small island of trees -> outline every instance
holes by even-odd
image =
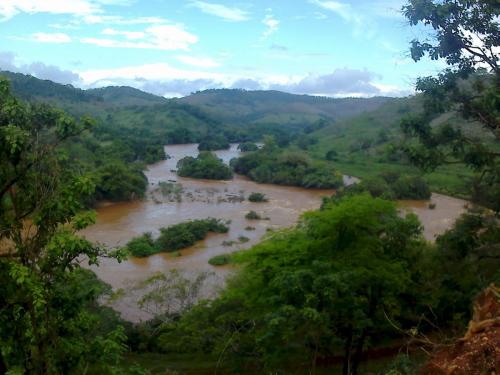
[[[226,180],[232,179],[233,173],[230,167],[226,165],[215,155],[210,152],[201,152],[196,158],[189,156],[182,159],[176,164],[178,169],[177,174],[182,177],[189,177],[203,179]]]
[[[172,252],[192,246],[198,241],[203,240],[209,232],[216,233],[227,233],[229,228],[226,224],[220,220],[213,218],[194,220],[177,224],[164,228],[160,228],[160,236],[155,240],[151,233],[146,233],[133,239],[127,243],[126,248],[133,256],[140,257],[146,257],[161,252]]]
[[[259,183],[270,183],[282,185],[298,186],[308,188],[337,188],[343,185],[342,174],[334,168],[331,164],[320,160],[314,160],[304,153],[297,150],[285,150],[278,147],[272,138],[267,138],[264,147],[257,151],[249,153],[231,161],[231,165],[236,173],[242,174],[247,176]]]

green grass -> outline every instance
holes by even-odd
[[[472,172],[464,166],[455,166],[443,167],[439,168],[434,172],[422,175],[428,183],[431,191],[461,198],[469,198],[467,182],[473,176]],[[420,170],[412,166],[393,163],[379,163],[368,160],[361,160],[353,162],[339,160],[333,164],[344,174],[361,178],[374,177],[382,172],[387,171],[398,172],[402,174],[422,174]]]

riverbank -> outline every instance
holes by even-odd
[[[214,267],[207,262],[214,256],[246,249],[261,241],[268,231],[293,226],[304,212],[317,209],[321,206],[323,196],[331,196],[335,190],[322,190],[254,183],[244,176],[236,175],[233,180],[225,181],[203,180],[178,177],[175,172],[177,161],[186,156],[196,156],[198,152],[196,144],[166,146],[165,151],[171,158],[151,165],[146,172],[149,186],[145,200],[100,205],[97,209],[97,224],[83,230],[83,234],[90,240],[112,248],[125,245],[129,240],[150,231],[154,236],[159,235],[159,229],[185,221],[210,217],[230,221],[228,234],[211,234],[203,241],[173,254],[160,253],[146,258],[131,257],[121,263],[108,259],[102,259],[100,267],[91,267],[99,278],[112,286],[114,290],[131,290],[134,285],[157,272],[166,272],[173,269],[181,271],[188,277],[195,277],[202,272],[213,272],[212,285],[203,292],[206,297],[216,294],[224,285],[226,278],[234,272],[233,267]],[[429,201],[401,201],[399,206],[417,213],[424,226],[424,237],[430,241],[450,227],[465,209],[466,201],[434,193]],[[152,317],[136,306],[141,293],[136,291],[114,301],[111,305],[125,319],[136,322]],[[234,143],[229,150],[216,151],[217,156],[227,163],[233,158],[241,155]],[[266,195],[268,202],[254,203],[247,201],[251,192],[258,192]],[[244,217],[251,210],[270,220],[249,220]],[[358,181],[355,177],[345,176],[345,184]],[[248,238],[247,242],[238,241],[242,237]]]

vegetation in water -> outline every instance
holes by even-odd
[[[231,256],[228,254],[220,254],[222,255],[217,255],[209,259],[208,263],[211,265],[216,266],[220,266],[228,264],[231,262]]]
[[[374,197],[381,197],[387,199],[395,199],[402,200],[406,199],[417,200],[426,200],[431,198],[431,192],[425,180],[419,176],[400,175],[399,173],[385,172],[377,176],[365,178],[361,182],[344,187],[338,190],[336,196],[347,194],[356,194],[364,191],[368,192]]]
[[[245,216],[246,219],[251,220],[260,220],[262,219],[261,215],[259,215],[256,211],[250,210]]]
[[[189,156],[182,159],[177,163],[177,174],[182,177],[189,177],[203,179],[228,180],[232,179],[233,175],[230,167],[226,165],[215,155],[209,152],[201,152],[196,158]]]
[[[240,150],[242,152],[249,152],[256,151],[258,150],[258,146],[255,143],[251,142],[243,142],[245,143],[240,143],[238,146],[238,150]]]
[[[133,89],[113,87],[85,91],[32,78],[12,75],[16,91],[31,102],[27,105],[12,96],[7,81],[0,79],[0,299],[0,374],[144,374],[148,371],[130,363],[136,359],[163,374],[176,357],[191,366],[199,365],[229,373],[318,373],[320,365],[340,359],[342,374],[359,375],[364,356],[372,350],[385,349],[407,342],[430,349],[438,347],[443,335],[461,337],[471,316],[471,300],[490,283],[500,283],[500,255],[498,139],[499,98],[498,37],[498,7],[490,1],[409,0],[402,11],[411,24],[434,28],[436,38],[412,42],[411,58],[444,58],[449,68],[437,76],[417,80],[418,96],[410,99],[336,99],[232,90],[211,90],[174,102]],[[262,150],[255,150],[233,162],[234,169],[257,181],[312,187],[340,187],[339,167],[359,171],[364,181],[325,201],[320,210],[306,213],[296,227],[271,232],[249,251],[210,258],[210,264],[238,263],[240,271],[227,281],[227,287],[209,301],[201,300],[208,272],[190,277],[177,270],[154,274],[130,290],[141,295],[138,306],[155,318],[139,324],[123,323],[114,311],[102,305],[111,289],[80,265],[98,266],[103,256],[121,261],[125,255],[122,250],[110,251],[85,239],[78,233],[95,222],[95,214],[85,210],[98,199],[120,200],[142,197],[146,188],[144,165],[164,157],[162,143],[194,142],[218,133],[228,141],[256,141],[264,134],[272,135]],[[492,210],[470,209],[433,243],[423,240],[422,227],[415,215],[402,216],[392,198],[426,198],[435,187],[469,195]],[[226,233],[228,224],[214,218],[177,224],[162,230],[158,239],[147,233],[127,243],[128,250],[141,256],[188,247],[211,232]],[[387,374],[410,374],[419,368],[408,356],[399,356],[385,369]],[[186,161],[191,174],[203,173],[197,162],[210,166],[210,175],[220,175],[212,154]],[[78,117],[35,102],[38,97],[48,97]],[[490,358],[493,349],[485,343],[481,358]],[[97,122],[82,116],[87,112],[96,112]],[[240,119],[245,128],[223,123]],[[467,365],[480,367],[485,361],[473,359]],[[293,109],[298,107],[308,109],[299,116]],[[478,373],[491,372],[491,368],[478,368]],[[336,120],[324,119],[325,114],[335,115]],[[419,170],[431,173],[420,179]],[[222,103],[213,109],[214,97]],[[174,186],[159,187],[169,193]]]
[[[256,192],[253,192],[249,195],[248,200],[251,202],[267,202],[268,200],[268,199],[265,194]]]
[[[227,139],[222,136],[211,136],[199,142],[198,149],[200,151],[212,151],[229,149],[230,148],[230,144]]]
[[[243,174],[260,183],[271,183],[283,185],[287,185],[300,186],[308,188],[339,188],[342,184],[342,175],[330,164],[317,160],[313,160],[306,155],[296,150],[284,150],[279,148],[275,143],[273,139],[268,138],[263,148],[255,152],[249,153],[231,161],[231,165],[236,173]]]
[[[174,252],[178,250],[192,246],[198,241],[203,240],[210,232],[215,233],[227,233],[229,229],[226,223],[214,218],[207,218],[209,219],[194,220],[173,225],[165,228],[161,228],[159,237],[154,240],[151,233],[147,233],[133,239],[127,243],[126,248],[132,255],[139,257],[146,257],[161,252]]]

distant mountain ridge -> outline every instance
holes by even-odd
[[[46,102],[62,108],[75,115],[89,114],[94,115],[102,115],[103,110],[119,107],[139,106],[143,107],[163,105],[185,109],[191,107],[203,112],[207,116],[218,122],[236,124],[269,124],[278,125],[283,124],[301,127],[325,119],[339,120],[378,109],[381,105],[396,99],[385,97],[361,98],[333,98],[291,94],[278,91],[250,91],[238,89],[211,89],[195,93],[179,99],[168,99],[127,86],[113,86],[85,90],[22,74],[2,71],[0,75],[6,76],[11,82],[13,92],[22,99]]]
[[[261,123],[266,121],[272,122],[281,116],[280,121],[288,121],[292,123],[313,118],[318,119],[322,118],[341,119],[357,115],[364,112],[375,110],[385,103],[396,99],[387,97],[359,98],[334,98],[292,94],[283,92],[270,90],[266,91],[262,90],[252,91],[237,89],[212,89],[195,93],[177,100],[179,102],[200,107],[213,116],[225,121],[240,121]]]

